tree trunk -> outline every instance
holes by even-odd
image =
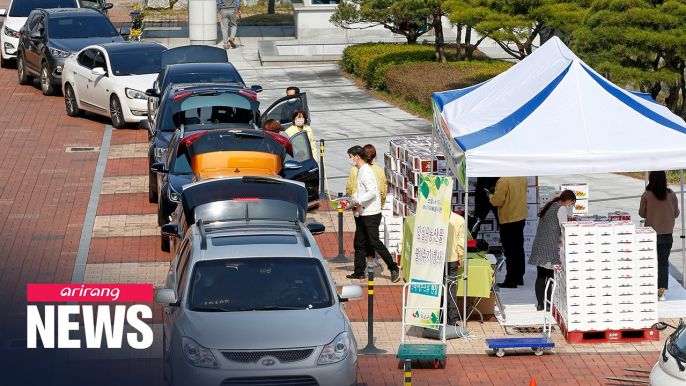
[[[268,0],[268,14],[275,14],[275,1],[277,0]]]
[[[679,115],[683,118],[686,114],[686,80],[684,72],[686,69],[686,62],[682,61],[679,68],[680,70],[680,80],[679,80],[681,91],[681,99],[682,103],[681,108]]]
[[[465,34],[465,45],[464,43],[465,50],[465,54],[466,60],[471,61],[473,54],[473,49],[471,43],[472,26],[467,24]]]
[[[462,42],[461,44],[462,36],[462,25],[458,23],[456,27],[457,29],[457,33],[456,42],[457,46],[456,55],[456,60],[458,61],[462,60]]]
[[[680,89],[678,84],[673,84],[669,86],[669,94],[665,101],[666,106],[671,112],[676,113],[679,99],[679,95]]]
[[[436,61],[443,63],[447,62],[444,49],[444,40],[442,24],[441,15],[439,12],[434,18],[435,41],[436,57]]]
[[[417,43],[418,36],[416,32],[414,31],[409,31],[409,32],[405,34],[406,40],[407,38],[407,43],[408,45],[412,45]]]

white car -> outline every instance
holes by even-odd
[[[88,46],[75,55],[67,59],[64,64],[62,80],[66,111],[69,116],[80,116],[84,110],[111,117],[113,128],[123,128],[128,123],[136,123],[147,117],[147,96],[144,91],[151,88],[160,70],[162,52],[167,49],[163,45],[152,42],[121,42]]]
[[[111,3],[104,3],[105,0],[14,0],[10,2],[9,12],[5,9],[0,9],[0,17],[5,17],[0,38],[0,43],[1,59],[0,63],[2,68],[7,68],[12,60],[16,60],[17,51],[19,40],[18,32],[25,23],[30,12],[35,9],[40,8],[77,8],[81,7],[98,9],[104,12],[113,7]]]

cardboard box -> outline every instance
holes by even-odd
[[[537,220],[535,219],[533,220],[525,220],[525,223],[523,235],[525,236],[525,238],[530,235],[532,239],[534,235],[535,236],[536,236],[537,226]]]
[[[539,202],[538,195],[538,189],[537,185],[532,187],[528,187],[527,190],[527,203],[537,203]]]
[[[527,220],[535,220],[538,218],[539,206],[537,203],[528,203],[527,206]]]
[[[574,203],[573,211],[572,215],[587,215],[589,211],[588,206],[589,208],[589,203],[587,199],[579,200],[578,198],[575,204]]]
[[[559,185],[559,191],[569,190],[573,191],[576,195],[577,201],[583,199],[589,199],[589,187],[587,183],[567,183]]]
[[[631,217],[629,213],[625,212],[616,211],[614,212],[608,213],[608,217],[609,221],[630,221]]]
[[[536,176],[528,176],[524,177],[527,179],[527,185],[530,186],[537,186],[538,184],[538,177]]]
[[[502,243],[501,238],[499,232],[482,232],[484,233],[480,233],[480,236],[484,238],[483,239],[489,243],[489,246],[502,246]]]

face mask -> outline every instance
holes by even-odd
[[[296,118],[294,123],[295,123],[296,126],[303,126],[305,122],[306,121],[302,118]]]
[[[356,163],[353,157],[349,157],[349,162],[350,166],[355,166],[356,164]]]

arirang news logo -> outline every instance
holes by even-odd
[[[96,306],[90,305],[62,304],[75,302],[90,303],[136,303],[153,301],[153,284],[28,284],[27,289],[27,303],[61,303],[57,305],[53,304],[39,305],[27,304],[27,348],[37,348],[39,338],[43,348],[101,348],[103,341],[107,348],[121,348],[124,338],[125,323],[138,332],[130,332],[125,335],[129,346],[135,349],[147,349],[153,344],[153,333],[151,327],[143,319],[152,319],[152,310],[148,305],[136,304],[131,306],[115,305],[113,315],[108,304],[101,304]],[[82,332],[83,340],[74,338],[74,332],[81,330],[81,323],[76,320],[81,318],[83,328]]]

